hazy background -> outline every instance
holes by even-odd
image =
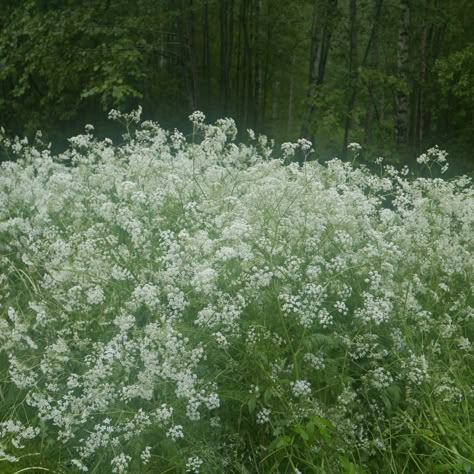
[[[194,110],[202,110],[211,119],[231,115],[242,132],[248,127],[267,134],[282,142],[303,136],[314,140],[320,157],[343,156],[347,143],[356,141],[364,145],[365,157],[383,155],[394,162],[409,161],[433,143],[449,150],[451,159],[461,170],[473,169],[474,115],[474,2],[468,0],[53,0],[0,0],[0,124],[11,134],[30,135],[39,129],[60,148],[68,135],[80,133],[86,123],[94,123],[101,135],[117,133],[105,119],[111,107],[126,111],[142,104],[145,118],[153,118],[165,127],[186,127],[187,116]]]

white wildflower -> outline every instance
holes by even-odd
[[[144,465],[148,464],[151,459],[151,450],[152,448],[150,446],[146,446],[141,453],[140,457],[142,462]]]
[[[194,111],[189,117],[189,119],[192,123],[196,125],[200,125],[204,123],[206,117],[205,116],[203,112],[199,111]]]
[[[362,149],[362,147],[359,143],[355,142],[352,142],[347,145],[347,149],[355,153],[359,153]]]
[[[203,461],[198,457],[191,457],[187,459],[186,466],[186,472],[194,473],[198,474],[203,463]]]
[[[105,296],[104,292],[101,288],[96,286],[87,290],[86,297],[87,295],[87,302],[92,305],[98,305],[104,302],[105,298]]]
[[[267,408],[262,408],[257,414],[257,420],[256,420],[258,424],[265,424],[270,422],[270,418],[271,410]]]
[[[114,457],[111,461],[112,471],[113,473],[122,474],[127,472],[127,470],[130,460],[131,462],[131,457],[122,453],[117,456]]]
[[[290,383],[291,389],[294,396],[298,398],[302,398],[307,397],[311,395],[311,387],[310,383],[306,380],[298,380]]]
[[[167,431],[166,436],[172,440],[173,441],[184,438],[183,426],[181,425],[174,425]]]

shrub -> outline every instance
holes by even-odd
[[[0,179],[0,275],[1,406],[0,445],[2,473],[21,468],[94,472],[436,472],[470,472],[474,458],[473,267],[474,192],[470,179],[415,178],[407,169],[399,171],[378,161],[381,173],[335,159],[323,165],[313,161],[301,167],[287,162],[297,147],[310,154],[309,143],[283,144],[283,155],[278,158],[269,140],[250,131],[248,144],[237,144],[235,123],[228,118],[207,126],[201,113],[192,114],[193,136],[186,139],[179,131],[167,132],[151,121],[140,124],[138,111],[126,116],[115,111],[110,116],[123,122],[127,130],[121,145],[95,139],[91,125],[84,134],[70,139],[70,150],[53,157],[47,146],[2,138],[3,145],[18,156],[18,161],[2,163]],[[443,153],[434,148],[419,161],[432,169]]]

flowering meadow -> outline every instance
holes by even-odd
[[[311,144],[304,140],[275,149],[271,141],[250,131],[245,144],[236,142],[237,129],[230,118],[208,125],[200,112],[192,114],[193,135],[165,131],[152,121],[140,123],[139,110],[126,115],[113,110],[110,116],[125,127],[123,143],[97,139],[90,124],[84,134],[71,138],[69,150],[54,157],[38,135],[35,143],[1,136],[2,146],[17,160],[1,163],[0,176],[0,472],[109,473],[472,473],[474,466],[474,189],[470,178],[442,179],[447,154],[435,147],[420,157],[414,167],[398,170],[377,158],[373,170],[357,164],[358,144],[350,144],[354,163],[340,161],[292,163],[295,152],[311,157]],[[416,177],[421,168],[429,178]]]

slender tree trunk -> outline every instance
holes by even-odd
[[[198,66],[195,42],[195,23],[193,7],[193,0],[180,0],[180,13],[177,17],[177,27],[183,65],[186,87],[187,85],[190,109],[195,111],[199,106],[199,81]]]
[[[410,7],[410,0],[400,0],[400,23],[398,43],[398,76],[405,87],[408,87],[408,73],[409,47]],[[408,141],[409,119],[409,96],[407,91],[399,88],[396,94],[396,143],[401,146],[406,146]]]
[[[265,55],[263,71],[263,79],[262,101],[261,108],[262,106],[261,117],[262,121],[265,121],[267,112],[268,94],[269,85],[270,61],[272,53],[271,50],[272,30],[272,26],[267,23],[266,25],[265,42],[265,49],[264,47]],[[269,16],[270,12],[271,5],[269,2],[267,5],[267,11],[266,15]]]
[[[261,53],[261,20],[262,0],[256,0],[255,23],[254,43],[256,51],[255,52],[254,74],[255,80],[254,104],[255,108],[255,126],[257,130],[263,119],[262,113],[263,111],[263,70],[264,72],[263,56]]]
[[[232,78],[233,55],[234,49],[234,0],[229,0],[228,19],[228,44],[227,67],[228,74],[227,95],[227,99],[225,104],[226,110],[226,114],[229,114],[231,100],[232,86],[231,82]]]
[[[243,76],[242,87],[242,92],[241,96],[243,101],[243,111],[241,119],[244,129],[248,128],[252,94],[252,58],[251,45],[249,33],[250,21],[250,8],[251,0],[243,0],[243,12],[242,33],[244,46],[243,53],[242,76]]]
[[[179,46],[179,53],[183,76],[188,98],[188,104],[190,109],[193,110],[194,108],[194,101],[188,68],[189,68],[187,50],[187,39],[185,31],[184,19],[182,14],[183,8],[182,2],[180,5],[180,13],[176,16],[177,28],[177,34]]]
[[[279,95],[278,91],[280,90],[280,81],[276,81],[275,85],[275,89],[276,93],[275,92],[273,96],[272,105],[271,116],[272,122],[276,122],[278,120],[279,112]]]
[[[205,0],[204,4],[203,23],[203,45],[202,68],[202,74],[205,91],[207,107],[209,107],[210,103],[210,99],[212,87],[211,68],[210,41],[210,33],[209,10],[209,0]]]
[[[433,25],[428,22],[430,17],[429,12],[430,0],[420,0],[420,11],[419,15],[422,20],[420,27],[420,35],[414,43],[417,47],[417,57],[418,57],[416,81],[413,87],[412,111],[410,123],[411,125],[410,135],[412,147],[418,152],[421,152],[424,129],[424,102],[426,86],[427,52],[427,44]]]
[[[301,137],[306,138],[314,142],[314,132],[312,124],[316,111],[316,96],[319,86],[323,83],[333,27],[333,22],[337,14],[337,0],[315,0],[313,10],[312,32],[310,54],[309,79],[306,100],[306,104],[300,134]],[[298,160],[301,165],[303,158],[300,153]]]
[[[420,54],[421,56],[419,94],[418,95],[418,107],[417,128],[416,126],[417,133],[415,143],[419,153],[421,150],[424,138],[424,124],[425,106],[424,108],[425,100],[425,86],[427,78],[427,41],[429,33],[428,32],[428,25],[425,25],[422,34],[421,49]]]
[[[239,9],[237,31],[236,59],[235,87],[235,100],[236,108],[235,112],[237,117],[239,120],[242,114],[241,88],[242,76],[241,72],[242,68],[242,59],[243,61],[242,47],[243,15],[243,3],[241,2]]]
[[[369,101],[367,105],[367,111],[365,119],[364,136],[364,144],[371,144],[373,134],[372,130],[375,124],[379,125],[381,120],[380,114],[381,108],[377,95],[374,82],[370,80],[368,82],[368,87]],[[379,66],[380,21],[383,4],[383,0],[377,0],[376,3],[374,13],[374,21],[372,33],[372,40],[370,46],[369,44],[371,58],[370,67],[375,70],[377,70]],[[365,51],[369,54],[369,48]]]
[[[288,138],[291,133],[293,126],[293,119],[294,97],[294,67],[296,60],[296,52],[294,49],[291,57],[289,87],[288,102],[287,125],[287,129],[286,134]]]
[[[228,72],[227,67],[228,45],[228,29],[227,18],[228,0],[221,0],[219,5],[220,41],[220,100],[224,113],[227,113],[228,91]]]
[[[439,58],[441,51],[441,47],[443,43],[443,39],[447,28],[447,22],[445,17],[444,23],[440,24],[432,24],[430,30],[427,40],[426,49],[427,47],[427,58],[428,62],[427,69],[427,76],[429,75],[435,62]],[[428,93],[428,89],[425,94],[424,117],[424,137],[431,136],[433,120],[431,105],[433,98],[427,99]],[[432,0],[431,9],[434,12],[439,11],[443,5],[439,0]]]
[[[230,85],[233,51],[233,26],[234,20],[233,16],[234,4],[234,0],[220,0],[219,20],[220,22],[220,93],[222,112],[228,115],[230,103],[231,83]]]
[[[347,106],[344,131],[343,147],[342,152],[342,157],[346,158],[349,135],[349,133],[352,121],[352,115],[356,97],[357,89],[357,74],[358,56],[357,51],[358,47],[357,36],[357,0],[350,0],[349,31],[350,31],[349,52],[349,100]]]
[[[359,64],[358,56],[357,23],[357,0],[350,0],[350,10],[349,23],[350,41],[349,72],[349,98],[347,106],[344,134],[343,148],[342,153],[344,159],[347,155],[347,148],[349,140],[349,135],[352,122],[352,116],[358,91],[358,75],[357,71]],[[376,0],[373,23],[370,35],[365,48],[364,54],[360,63],[360,67],[365,67],[369,57],[370,50],[378,39],[378,33],[383,3],[383,0]],[[375,99],[371,97],[372,100],[375,104]]]
[[[193,108],[196,109],[200,107],[199,75],[198,60],[196,44],[195,25],[195,18],[193,0],[189,0],[189,13],[187,16],[187,33],[189,38],[188,47],[188,57],[190,68],[191,79],[193,98]]]

